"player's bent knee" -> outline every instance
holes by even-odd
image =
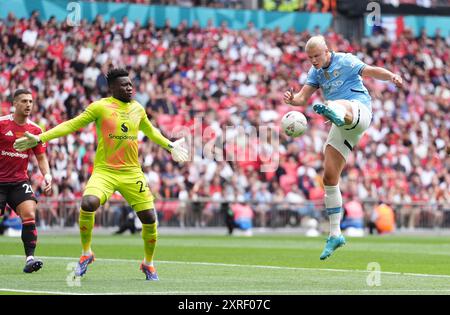
[[[98,197],[94,196],[84,196],[82,199],[81,205],[81,209],[84,211],[93,212],[97,210],[100,205],[100,200]]]
[[[323,177],[323,184],[326,186],[334,186],[338,185],[339,181],[339,177],[332,175],[334,174],[329,174],[325,173]]]
[[[156,222],[156,214],[154,209],[150,209],[146,210],[143,210],[136,213],[142,224],[152,224]]]
[[[27,212],[22,212],[20,216],[21,220],[24,221],[35,220],[35,213],[34,211],[31,211]]]

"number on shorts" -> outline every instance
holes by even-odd
[[[145,189],[143,189],[144,187],[144,183],[141,181],[137,181],[136,184],[140,184],[140,190],[139,191],[140,193],[145,192]]]
[[[34,193],[32,189],[31,185],[25,183],[25,184],[22,185],[22,187],[25,187],[25,193],[29,194],[30,193]]]

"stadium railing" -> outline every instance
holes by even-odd
[[[243,202],[222,200],[216,200],[209,198],[200,198],[196,200],[164,199],[155,200],[155,207],[158,213],[159,222],[161,226],[186,227],[216,227],[225,226],[225,211],[240,203],[250,207],[253,214],[253,227],[281,228],[286,227],[302,227],[305,218],[316,219],[319,225],[328,224],[323,202],[306,201],[301,203],[281,202],[260,202],[253,200]],[[361,219],[366,227],[377,206],[385,203],[392,209],[395,219],[396,229],[435,228],[450,228],[450,203],[432,202],[387,202],[379,200],[366,199],[360,201],[363,209],[363,215]],[[38,205],[37,216],[38,225],[42,227],[71,227],[76,226],[80,207],[81,199],[69,200],[57,198],[41,197]],[[110,200],[96,211],[96,226],[107,227],[119,226],[129,215],[134,213],[124,200]]]

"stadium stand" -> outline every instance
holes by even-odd
[[[177,126],[214,130],[216,136],[225,132],[225,126],[271,126],[276,129],[283,114],[291,109],[282,102],[282,94],[289,85],[297,89],[305,82],[309,64],[303,48],[310,34],[250,28],[243,31],[232,30],[226,26],[201,28],[197,25],[157,28],[151,23],[142,25],[126,20],[105,22],[100,16],[92,23],[84,22],[74,30],[54,19],[42,22],[36,13],[28,19],[18,19],[11,12],[6,19],[0,21],[0,103],[1,116],[11,113],[11,92],[20,87],[32,89],[35,102],[33,120],[45,130],[78,114],[93,100],[108,94],[104,74],[110,66],[128,66],[135,86],[136,98],[146,109],[154,124],[171,138]],[[435,226],[450,226],[450,155],[446,152],[450,139],[450,79],[449,75],[450,37],[438,34],[431,38],[424,32],[416,38],[407,28],[395,39],[381,31],[359,43],[350,42],[330,29],[323,34],[334,50],[354,53],[365,62],[385,67],[402,74],[408,86],[405,90],[396,90],[391,83],[369,80],[364,81],[372,95],[374,115],[372,125],[348,163],[341,184],[343,192],[357,196],[369,214],[378,204],[390,204],[396,212],[398,227]],[[253,207],[257,213],[269,212],[257,226],[276,224],[270,209],[284,209],[298,220],[305,214],[320,217],[322,205],[315,202],[324,194],[320,178],[322,148],[329,126],[309,109],[304,109],[309,121],[309,131],[301,138],[291,139],[280,134],[280,148],[274,148],[275,141],[270,141],[264,149],[269,153],[276,149],[280,155],[279,168],[270,172],[259,172],[263,162],[250,160],[227,162],[201,159],[201,150],[195,150],[194,162],[183,165],[173,164],[169,154],[145,139],[140,147],[140,158],[152,191],[160,200],[171,199],[158,204],[162,224],[183,224],[211,225],[220,214],[219,200],[245,200],[249,202],[259,198],[269,204],[276,203],[277,207]],[[91,126],[82,131],[49,143],[48,155],[55,181],[53,199],[41,196],[39,217],[41,225],[74,224],[78,207],[71,201],[79,197],[92,169],[95,144],[95,128]],[[98,214],[98,224],[114,224],[120,210],[113,199]],[[304,201],[301,209],[283,204],[293,185],[300,187],[291,198]],[[40,174],[35,163],[30,166],[35,191],[40,193]],[[237,139],[235,146],[225,145],[225,151],[241,156],[239,144],[242,139]],[[197,214],[195,222],[183,222],[187,210]],[[258,140],[251,143],[252,150],[258,150]],[[316,94],[312,101],[320,99],[320,94]],[[386,196],[385,200],[379,200],[378,196]]]

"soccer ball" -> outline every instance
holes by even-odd
[[[301,112],[295,111],[290,111],[284,115],[281,121],[281,126],[286,135],[290,136],[291,137],[297,137],[301,135],[306,131],[307,127],[307,120],[305,116]]]

